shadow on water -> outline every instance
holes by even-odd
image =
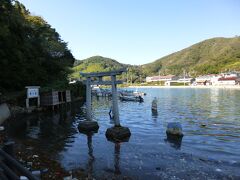
[[[163,140],[170,145],[172,147],[177,150],[180,150],[181,148],[182,141],[182,137],[176,137],[178,138],[167,135],[167,138]]]
[[[152,110],[152,116],[153,120],[157,120],[158,116],[158,111],[156,110]]]
[[[83,103],[79,103],[77,104],[73,104],[70,106],[63,106],[57,111],[40,112],[36,113],[21,115],[17,117],[11,119],[7,125],[7,132],[10,137],[28,146],[33,146],[40,151],[45,151],[48,149],[47,153],[54,156],[58,152],[63,150],[69,142],[73,141],[74,134],[78,131],[76,130],[74,120],[75,122],[76,116],[75,118],[76,113],[82,114],[81,110],[79,105]]]
[[[121,174],[120,167],[120,152],[121,144],[119,143],[115,143],[114,154],[114,165],[115,169],[114,174],[118,175]]]
[[[95,161],[96,159],[93,152],[94,148],[93,146],[93,142],[92,138],[95,133],[80,133],[86,135],[87,139],[88,154],[88,158],[86,168],[87,178],[89,179],[93,179],[94,175],[94,165],[96,165]],[[107,169],[106,172],[109,172],[114,174],[115,175],[121,175],[120,164],[120,153],[121,143],[123,142],[110,142],[114,144],[114,151],[113,155],[114,159],[114,169]]]
[[[93,178],[93,164],[95,160],[95,158],[93,154],[92,138],[93,134],[91,133],[87,135],[87,139],[88,151],[88,156],[89,154],[88,159],[87,170],[88,178],[91,179]]]
[[[111,173],[117,176],[121,175],[122,174],[121,169],[120,163],[121,161],[120,157],[121,153],[121,143],[124,143],[122,142],[112,142],[114,145],[113,161],[113,163],[114,169],[105,169],[106,172]]]

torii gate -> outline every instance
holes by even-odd
[[[121,69],[119,70],[106,72],[88,73],[79,73],[84,77],[86,77],[86,97],[87,115],[87,120],[91,120],[91,85],[111,85],[112,87],[112,105],[113,109],[112,109],[114,117],[115,126],[119,126],[120,125],[119,118],[118,101],[117,88],[117,84],[122,84],[123,82],[119,80],[117,82],[116,77],[116,75],[120,75],[124,72],[126,72],[126,69]],[[108,76],[112,77],[111,78],[111,81],[103,81],[101,77]],[[91,78],[98,78],[98,80],[96,81],[92,81]]]
[[[106,72],[86,73],[79,72],[81,73],[79,74],[86,78],[85,85],[86,83],[86,98],[87,120],[83,123],[78,125],[79,129],[79,130],[86,131],[94,131],[98,130],[99,126],[98,126],[97,122],[92,121],[91,112],[92,114],[91,99],[91,85],[111,85],[112,87],[112,106],[113,116],[115,127],[117,127],[118,127],[118,139],[119,137],[119,128],[120,128],[120,139],[122,136],[126,137],[126,134],[129,138],[131,134],[129,129],[124,127],[121,127],[119,119],[118,101],[117,84],[121,84],[124,83],[120,80],[116,80],[116,75],[120,75],[124,72],[127,72],[126,68],[113,71]],[[111,81],[104,81],[101,79],[105,76],[109,76],[111,77]],[[95,81],[92,81],[91,77],[92,78],[96,78],[99,80]],[[108,130],[105,135],[108,136]],[[117,129],[116,128],[113,130],[115,131]],[[121,133],[123,130],[125,132]]]

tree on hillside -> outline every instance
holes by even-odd
[[[0,89],[14,90],[21,89],[27,85],[38,85],[43,86],[52,82],[66,80],[69,72],[69,68],[74,64],[74,58],[68,48],[66,43],[61,40],[60,36],[45,20],[38,16],[33,16],[22,4],[17,1],[3,0],[0,3],[0,72],[1,70],[0,79]]]

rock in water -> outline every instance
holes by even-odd
[[[182,137],[183,135],[182,131],[182,127],[180,123],[178,122],[170,122],[172,123],[168,123],[166,132],[167,134],[167,135],[179,137]]]
[[[88,133],[93,132],[97,133],[98,132],[99,126],[97,122],[95,121],[90,121],[87,120],[79,122],[78,129],[80,133],[86,133],[84,134]]]
[[[10,117],[10,111],[7,104],[5,103],[1,104],[0,105],[0,125],[7,119]]]
[[[131,135],[130,129],[126,127],[118,126],[114,126],[116,127],[108,128],[105,134],[108,140],[114,142],[127,142],[129,139]]]
[[[157,101],[156,96],[152,102],[152,109],[151,107],[152,111],[157,111]]]

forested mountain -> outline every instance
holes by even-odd
[[[73,77],[79,77],[79,71],[88,72],[93,72],[106,71],[114,69],[118,69],[124,67],[128,67],[129,77],[133,79],[133,82],[139,82],[140,78],[144,78],[147,76],[156,75],[160,74],[164,75],[168,74],[183,75],[184,72],[189,75],[194,76],[206,74],[211,73],[218,73],[222,71],[235,70],[240,71],[240,37],[236,37],[232,38],[215,38],[203,41],[180,51],[169,55],[159,59],[151,63],[146,64],[139,66],[135,66],[123,64],[120,63],[115,60],[99,56],[95,56],[81,61],[77,61],[77,65],[73,68],[75,73]]]
[[[240,37],[236,37],[232,38],[215,38],[206,40],[191,46],[178,52],[169,55],[165,57],[159,59],[151,63],[143,65],[143,69],[149,69],[149,68],[162,66],[161,71],[160,69],[161,74],[182,74],[184,71],[189,74],[193,76],[211,73],[218,73],[222,71],[232,70],[236,70],[240,71]]]
[[[8,91],[22,89],[27,85],[46,85],[58,81],[62,81],[66,80],[69,73],[69,68],[74,64],[74,58],[67,46],[67,44],[61,39],[59,34],[41,17],[32,15],[30,13],[22,4],[17,1],[11,0],[1,0],[0,3],[0,91]]]
[[[122,68],[126,68],[130,65],[122,64],[113,59],[108,58],[100,56],[94,56],[80,61],[75,61],[73,69],[79,72],[79,71],[86,72],[94,72],[109,71],[118,69]]]
[[[95,56],[82,60],[76,60],[73,68],[73,72],[71,76],[73,78],[78,78],[80,77],[79,72],[102,72],[115,70],[123,68],[126,68],[128,71],[129,78],[128,79],[127,74],[123,74],[121,78],[125,80],[129,80],[138,81],[139,76],[143,75],[142,74],[141,67],[139,66],[134,66],[132,65],[119,63],[119,62],[113,59],[108,58],[100,56]]]

